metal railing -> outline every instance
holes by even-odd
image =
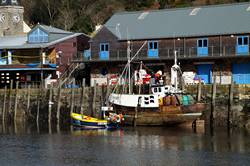
[[[161,59],[170,59],[174,58],[174,52],[176,49],[178,58],[182,59],[189,58],[211,57],[223,57],[230,56],[245,55],[249,55],[249,53],[243,54],[237,54],[237,50],[236,46],[225,46],[221,47],[217,46],[211,46],[207,48],[207,55],[205,55],[199,54],[198,49],[197,47],[189,47],[183,48],[185,47],[167,48],[159,48],[158,51],[158,56],[150,57],[148,55],[148,50],[144,48],[140,52],[136,58],[136,59],[140,60]],[[86,58],[85,58],[83,54],[79,55],[77,60],[84,61],[94,61],[121,60],[119,61],[127,60],[127,50],[110,50],[109,53],[109,57],[106,59],[101,59],[99,55],[99,52],[97,51],[92,50],[91,55],[90,57]],[[131,57],[135,54],[137,50],[133,49],[131,51]]]

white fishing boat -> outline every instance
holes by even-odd
[[[120,77],[117,85],[109,97],[109,101],[116,111],[120,113],[124,114],[126,124],[133,124],[136,118],[137,125],[155,125],[176,124],[188,122],[192,122],[199,118],[202,114],[202,112],[205,108],[205,105],[201,103],[197,103],[193,100],[191,95],[185,94],[184,91],[179,88],[182,74],[180,67],[177,62],[176,50],[175,53],[175,57],[174,64],[171,68],[171,85],[166,85],[159,81],[158,84],[150,84],[151,92],[148,94],[141,94],[141,88],[139,87],[139,92],[140,93],[136,94],[132,93],[132,89],[131,68],[130,70],[131,63],[139,53],[146,43],[146,41],[142,46],[132,58],[130,56],[130,42],[128,42],[128,61]],[[119,83],[122,85],[128,85],[128,93],[115,93]],[[143,81],[133,81],[139,83],[140,82],[139,86],[143,83]],[[141,66],[139,71],[142,71],[142,64]],[[128,80],[127,84],[124,80]],[[140,77],[140,74],[137,75]]]

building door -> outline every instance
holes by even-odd
[[[100,59],[103,60],[108,60],[109,58],[109,44],[107,43],[101,43],[100,46]]]
[[[208,39],[207,38],[205,39],[198,39],[197,42],[197,55],[200,56],[208,56]]]
[[[243,63],[233,64],[233,69],[232,74],[233,72],[233,79],[236,84],[250,84],[250,62],[246,63]]]
[[[238,37],[237,38],[237,47],[236,45],[237,49],[237,54],[242,55],[248,55],[249,53],[249,37],[247,36],[240,36]]]
[[[199,64],[201,65],[197,65],[197,74],[200,79],[206,84],[208,84],[212,83],[212,64]]]
[[[148,57],[153,58],[160,56],[158,54],[158,42],[156,41],[151,41],[149,42],[148,43]]]

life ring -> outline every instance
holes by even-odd
[[[116,115],[116,122],[118,123],[122,122],[121,121],[120,115]]]

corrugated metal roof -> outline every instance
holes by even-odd
[[[79,36],[80,35],[84,35],[81,33],[75,33],[59,38],[55,38],[55,40],[51,41],[48,43],[34,43],[36,44],[31,43],[27,43],[27,36],[8,36],[0,37],[0,49],[24,49],[41,48],[45,48],[50,46],[61,42],[72,38],[75,37]]]
[[[250,7],[250,3],[239,3],[237,4],[218,5],[210,6],[205,6],[188,8],[174,9],[169,9],[149,11],[129,12],[124,12],[115,14],[109,19],[105,25],[109,30],[121,40],[150,39],[165,38],[180,37],[203,36],[244,33],[250,33],[250,12],[246,10]]]
[[[36,27],[41,27],[42,28],[49,33],[53,33],[68,34],[72,34],[72,32],[67,31],[60,29],[50,26],[44,25],[39,25]]]
[[[50,26],[38,24],[36,26],[32,28],[32,29],[28,34],[32,33],[34,31],[38,28],[39,28],[45,31],[46,33],[51,34],[67,34],[65,35],[69,34],[73,34],[73,32],[66,31],[61,29]]]

